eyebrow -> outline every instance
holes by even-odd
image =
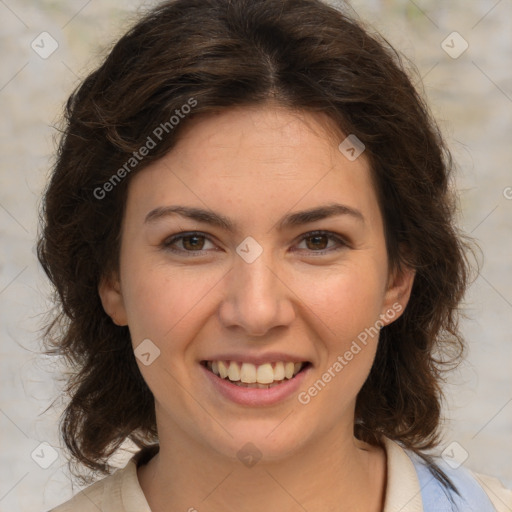
[[[215,212],[195,207],[177,206],[166,206],[164,207],[158,207],[152,210],[146,215],[144,223],[149,224],[166,217],[177,215],[193,220],[221,228],[232,233],[238,231],[235,223],[225,216]],[[335,216],[346,215],[351,217],[363,223],[365,222],[363,214],[358,210],[348,206],[336,203],[321,206],[289,214],[283,217],[277,224],[277,229],[281,231],[288,227],[298,226]]]

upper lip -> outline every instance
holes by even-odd
[[[263,354],[254,354],[252,355],[246,354],[226,353],[209,356],[201,360],[204,361],[234,361],[244,363],[251,363],[257,366],[265,363],[276,362],[292,362],[296,363],[298,362],[305,363],[311,360],[298,355],[292,355],[279,352],[268,352]]]

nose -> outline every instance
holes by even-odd
[[[293,304],[294,294],[287,285],[286,280],[281,267],[266,256],[266,250],[252,263],[245,262],[241,257],[236,257],[233,269],[226,275],[226,292],[219,310],[220,322],[229,329],[240,328],[246,336],[263,336],[274,328],[279,327],[289,326],[295,317],[295,310]]]

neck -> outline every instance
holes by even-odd
[[[280,510],[284,512],[304,512],[351,511],[380,512],[383,508],[386,477],[385,453],[382,448],[369,446],[354,438],[352,434],[343,436],[338,432],[323,436],[321,442],[305,448],[283,460],[275,461],[261,460],[252,466],[242,464],[238,459],[228,459],[187,437],[173,432],[172,436],[160,435],[160,451],[147,465],[139,467],[138,476],[143,491],[153,512],[165,512],[175,510],[209,512],[258,512],[262,510]]]

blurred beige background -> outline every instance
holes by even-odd
[[[448,140],[459,169],[457,186],[461,194],[461,227],[477,239],[484,254],[484,265],[468,296],[464,329],[469,346],[468,361],[453,375],[447,387],[446,436],[439,452],[447,447],[467,467],[499,477],[512,488],[512,280],[512,0],[358,0],[351,7],[415,62],[424,81],[426,94]],[[34,255],[39,198],[52,161],[56,123],[71,90],[97,62],[102,50],[123,33],[137,11],[156,3],[131,1],[122,3],[111,0],[0,0],[0,40],[1,48],[0,97],[0,419],[0,512],[43,511],[61,503],[79,489],[71,486],[57,432],[59,401],[55,410],[44,412],[60,393],[55,361],[38,354],[41,323],[48,306],[45,299],[49,290]]]

